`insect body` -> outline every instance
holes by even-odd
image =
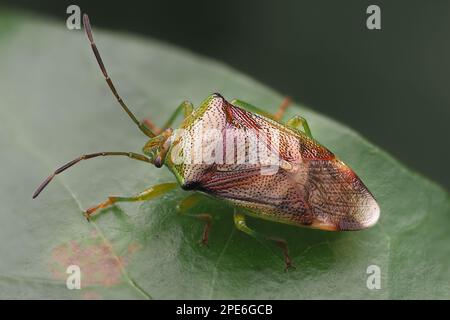
[[[247,226],[245,219],[247,215],[287,224],[334,231],[363,229],[374,225],[379,217],[379,206],[372,195],[355,173],[332,153],[313,139],[307,121],[298,115],[282,124],[281,118],[287,106],[286,100],[275,115],[271,115],[243,101],[235,100],[229,102],[219,94],[212,94],[195,110],[190,102],[183,102],[162,129],[158,129],[149,121],[139,122],[120,97],[110,79],[93,39],[88,17],[84,15],[83,19],[87,36],[104,77],[121,106],[144,134],[150,138],[143,149],[144,155],[131,152],[102,152],[84,155],[60,167],[41,184],[34,194],[33,199],[44,189],[54,176],[83,160],[101,156],[124,156],[160,167],[165,166],[172,171],[179,183],[166,183],[154,186],[132,197],[110,197],[105,201],[88,209],[84,214],[88,219],[99,209],[108,207],[118,202],[150,200],[180,185],[184,190],[196,191],[178,206],[183,213],[198,202],[202,193],[227,202],[234,207],[234,221],[238,229],[262,241],[273,241],[283,249],[286,269],[292,266],[286,242],[281,239],[261,235]],[[196,216],[206,222],[201,243],[207,244],[211,218],[210,214],[201,214]],[[171,126],[179,113],[184,113],[184,119],[180,127],[174,130]]]
[[[379,208],[373,197],[355,173],[328,150],[303,133],[292,127],[292,122],[287,126],[258,114],[249,112],[227,101],[220,94],[213,94],[180,126],[193,136],[202,136],[198,128],[218,130],[223,136],[225,131],[234,133],[245,144],[244,139],[238,135],[244,135],[249,131],[259,133],[259,142],[269,144],[274,133],[278,133],[279,139],[276,152],[280,159],[276,171],[263,173],[262,168],[269,165],[260,162],[252,163],[242,161],[236,164],[236,154],[229,164],[217,161],[211,164],[197,163],[175,165],[171,161],[173,150],[180,139],[175,138],[165,158],[167,163],[184,189],[201,191],[219,198],[224,199],[258,217],[291,224],[329,230],[358,230],[372,226],[378,220]],[[250,145],[243,145],[243,156],[248,156]],[[193,150],[185,143],[181,149]],[[196,142],[189,139],[191,146]],[[265,137],[267,130],[271,135]],[[226,144],[222,138],[221,143]]]

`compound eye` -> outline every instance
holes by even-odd
[[[157,168],[161,168],[162,166],[162,159],[160,155],[159,155],[155,158],[154,162],[154,164]]]

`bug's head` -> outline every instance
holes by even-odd
[[[171,142],[171,138],[173,131],[170,127],[158,135],[150,139],[144,146],[142,150],[150,159],[153,164],[157,167],[160,168],[164,163],[165,158],[168,150],[169,150]]]

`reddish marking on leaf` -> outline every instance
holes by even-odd
[[[128,254],[132,254],[139,250],[142,246],[138,243],[137,242],[130,244],[127,249]]]
[[[82,293],[82,299],[87,300],[101,300],[102,298],[102,297],[99,293],[92,291],[87,291]]]
[[[122,268],[128,264],[130,256],[140,249],[139,243],[133,243],[129,245],[124,256],[116,257],[110,245],[106,244],[101,238],[96,237],[77,242],[73,240],[62,244],[53,249],[50,260],[49,268],[54,278],[61,280],[65,282],[69,275],[66,272],[67,267],[71,265],[76,265],[80,267],[81,273],[81,287],[84,288],[94,286],[98,286],[109,287],[120,284],[123,280]]]

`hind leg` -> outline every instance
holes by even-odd
[[[287,243],[284,239],[273,237],[266,236],[259,233],[248,227],[245,220],[245,215],[240,213],[234,212],[234,222],[237,229],[253,237],[259,241],[263,243],[269,241],[274,243],[282,249],[284,258],[285,267],[285,271],[288,271],[289,268],[295,268],[289,255]]]

